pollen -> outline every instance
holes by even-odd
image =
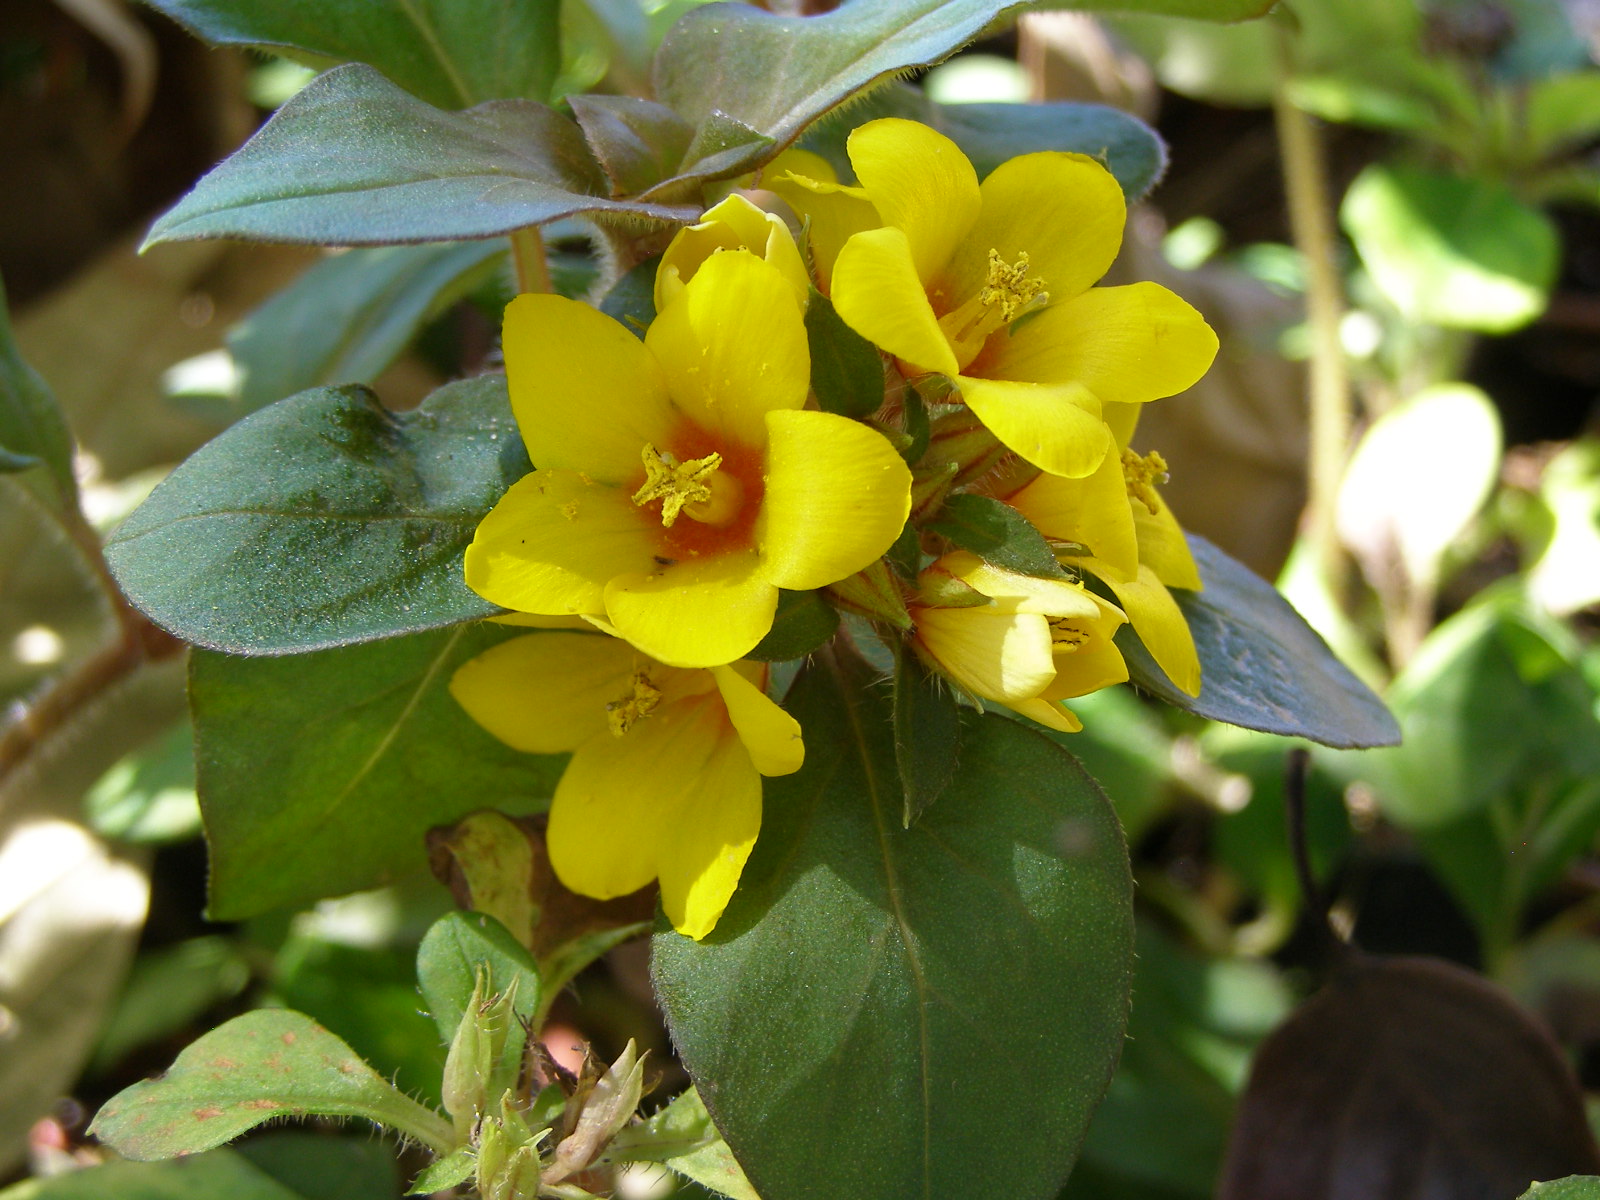
[[[609,731],[615,737],[621,738],[633,725],[649,716],[660,705],[662,694],[645,671],[635,671],[631,678],[629,694],[614,701],[608,702],[605,707]]]
[[[1153,516],[1160,511],[1160,502],[1154,487],[1155,482],[1165,483],[1168,478],[1168,467],[1163,457],[1155,451],[1141,457],[1129,450],[1123,450],[1121,458],[1126,486],[1130,496],[1142,503]]]
[[[1002,323],[1009,323],[1038,299],[1048,300],[1043,279],[1028,279],[1029,256],[1026,251],[1020,252],[1015,263],[1006,265],[997,249],[991,248],[988,253],[988,275],[979,295],[980,302],[987,307],[999,306]]]
[[[642,507],[658,499],[662,502],[661,516],[663,527],[671,528],[686,505],[709,505],[715,496],[711,482],[722,463],[722,456],[715,452],[701,458],[680,463],[672,454],[659,451],[648,442],[641,453],[646,474],[644,482],[632,497],[633,504]]]

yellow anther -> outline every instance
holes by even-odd
[[[609,730],[614,737],[621,737],[637,722],[649,716],[659,704],[662,694],[644,671],[636,671],[632,676],[629,694],[615,701],[607,703],[605,708]]]
[[[999,306],[1002,323],[1009,323],[1025,309],[1043,295],[1044,281],[1039,279],[1028,279],[1029,256],[1026,251],[1019,252],[1017,262],[1007,265],[997,250],[992,248],[988,252],[988,272],[985,284],[979,294],[980,302],[987,307]]]
[[[1160,511],[1160,502],[1154,487],[1155,482],[1166,483],[1168,476],[1168,467],[1163,457],[1157,451],[1141,457],[1129,450],[1124,450],[1121,455],[1124,477],[1129,495],[1143,504],[1152,515]]]
[[[714,452],[702,458],[679,463],[670,453],[664,453],[647,443],[641,452],[646,474],[645,481],[632,497],[633,503],[641,507],[659,498],[662,502],[661,518],[663,526],[670,528],[687,505],[709,505],[715,497],[711,480],[722,463],[721,455]]]

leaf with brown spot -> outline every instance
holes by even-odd
[[[1414,1196],[1458,1200],[1503,1200],[1520,1194],[1532,1180],[1596,1171],[1600,1161],[1576,1082],[1555,1041],[1502,991],[1485,979],[1440,960],[1360,959],[1344,968],[1260,1047],[1240,1108],[1218,1200],[1409,1200]]]

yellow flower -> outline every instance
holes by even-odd
[[[898,359],[910,377],[934,372],[950,378],[967,404],[1005,445],[1045,471],[1073,478],[1089,475],[1112,446],[1100,405],[1140,403],[1180,392],[1200,379],[1216,354],[1217,340],[1197,311],[1156,283],[1092,288],[1117,256],[1126,208],[1119,184],[1101,164],[1084,155],[1050,151],[1019,156],[1002,164],[980,184],[972,165],[950,139],[916,122],[884,118],[853,131],[847,147],[860,187],[798,182],[784,191],[785,198],[805,209],[807,190],[834,210],[848,202],[869,201],[884,224],[849,236],[832,263],[829,287],[838,314],[859,333]]]
[[[1096,471],[1083,479],[1067,479],[1041,473],[1016,490],[997,489],[998,497],[1016,508],[1049,540],[1085,546],[1089,555],[1059,555],[1061,563],[1092,573],[1109,587],[1147,650],[1176,686],[1193,697],[1201,690],[1201,666],[1188,624],[1168,588],[1200,590],[1204,587],[1180,526],[1155,489],[1155,481],[1165,475],[1166,465],[1159,454],[1136,455],[1119,440]]]
[[[867,566],[894,542],[909,511],[910,473],[887,440],[869,427],[837,415],[803,410],[810,382],[806,335],[793,290],[776,269],[744,250],[712,255],[651,325],[643,342],[590,306],[551,295],[522,295],[508,307],[504,338],[512,408],[536,471],[518,481],[483,520],[465,557],[465,581],[485,599],[517,612],[596,617],[651,657],[679,667],[709,667],[742,658],[770,630],[780,590],[824,587]]]
[[[765,667],[752,662],[690,670],[668,667],[644,657],[620,640],[597,633],[550,632],[521,636],[499,644],[460,667],[450,682],[451,694],[473,718],[506,744],[529,753],[573,753],[552,800],[547,838],[552,867],[567,889],[602,900],[628,894],[659,878],[664,911],[677,930],[698,940],[712,931],[732,894],[761,826],[761,775],[785,775],[800,769],[804,752],[799,725],[764,694]]]
[[[855,233],[881,226],[883,222],[876,208],[860,188],[839,184],[836,173],[827,160],[811,152],[792,147],[783,152],[763,169],[762,185],[783,199],[805,222],[809,250],[819,289],[830,292],[833,265],[845,242]]]
[[[977,697],[998,702],[1048,726],[1068,733],[1082,730],[1081,722],[1061,701],[1128,680],[1127,665],[1111,639],[1125,618],[1117,608],[1078,583],[1025,576],[991,566],[967,552],[953,552],[936,561],[922,573],[923,595],[930,598],[953,581],[974,591],[981,603],[950,607],[913,602],[908,609],[914,623],[913,646],[926,661]]]
[[[705,212],[700,222],[680,230],[668,245],[656,272],[654,296],[656,311],[664,310],[707,259],[719,252],[732,249],[748,249],[775,267],[793,289],[803,311],[809,300],[810,280],[791,232],[782,219],[757,207],[742,195],[732,194]]]

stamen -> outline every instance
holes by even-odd
[[[621,737],[637,722],[649,716],[660,703],[662,693],[653,683],[646,672],[636,671],[632,676],[629,694],[615,701],[608,702],[605,707],[609,730],[614,737]]]
[[[1007,265],[996,248],[988,251],[988,269],[985,281],[978,291],[940,319],[940,326],[951,340],[959,362],[964,365],[973,359],[992,335],[1031,309],[1047,303],[1049,299],[1043,279],[1028,278],[1029,254],[1020,251],[1015,263]]]
[[[1007,266],[996,249],[991,248],[988,253],[989,268],[986,282],[979,294],[980,302],[986,306],[1000,306],[1001,323],[1009,323],[1042,294],[1045,285],[1043,280],[1026,278],[1029,267],[1029,254],[1025,251],[1020,252],[1016,263]]]
[[[663,527],[671,528],[686,505],[694,504],[705,505],[712,501],[714,493],[711,480],[722,463],[721,455],[714,452],[702,458],[679,463],[673,455],[658,451],[648,442],[643,448],[642,457],[646,473],[645,481],[632,497],[633,504],[642,507],[656,499],[662,500],[661,516]]]
[[[1142,503],[1153,516],[1160,511],[1159,498],[1154,488],[1154,482],[1166,483],[1168,478],[1168,467],[1163,457],[1154,451],[1142,457],[1129,450],[1123,450],[1121,458],[1126,486],[1130,496]]]

